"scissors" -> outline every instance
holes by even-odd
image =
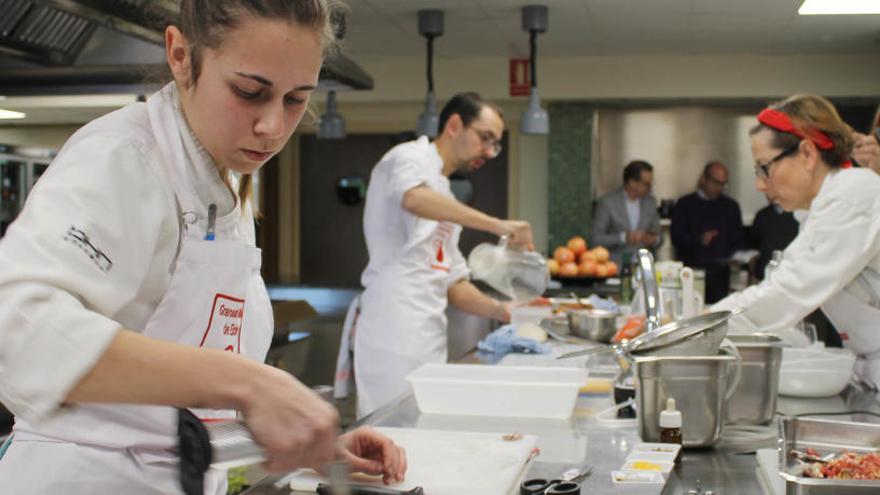
[[[580,494],[580,482],[592,473],[592,466],[587,466],[583,470],[573,469],[565,472],[560,479],[549,480],[540,478],[530,479],[523,482],[520,487],[520,495],[576,495]]]
[[[550,480],[537,478],[527,480],[522,483],[520,489],[520,495],[578,495],[580,492],[580,484],[572,481],[556,480]]]

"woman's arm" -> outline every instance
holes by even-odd
[[[153,404],[180,407],[229,408],[240,410],[255,440],[266,449],[268,458],[267,467],[271,470],[286,470],[305,466],[318,468],[333,460],[338,428],[338,415],[333,407],[286,372],[224,351],[197,348],[153,339],[131,331],[120,330],[97,363],[79,382],[67,396],[66,403],[84,403],[88,402]]]
[[[746,309],[742,316],[753,326],[762,331],[771,331],[791,326],[814,310],[851,282],[873,260],[880,254],[880,217],[848,202],[839,200],[823,205],[820,211],[812,211],[803,229],[785,251],[785,257],[770,279],[765,279],[762,283],[731,295],[712,306],[713,311],[741,307]]]

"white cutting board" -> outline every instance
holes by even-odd
[[[535,435],[524,435],[520,440],[510,441],[502,439],[503,433],[484,433],[396,428],[376,428],[406,450],[408,465],[405,481],[390,485],[394,489],[409,490],[420,485],[429,495],[505,495],[511,492],[521,475],[537,440]],[[294,473],[289,486],[295,492],[315,492],[319,482],[328,483],[327,479],[310,470],[302,470]],[[355,482],[382,485],[381,479],[353,475]]]

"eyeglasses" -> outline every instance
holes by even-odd
[[[786,148],[774,157],[764,163],[758,163],[754,170],[757,177],[764,179],[768,179],[770,174],[770,167],[775,163],[783,159],[799,150],[800,141]]]
[[[474,130],[481,141],[482,148],[490,153],[489,158],[495,158],[500,154],[502,147],[500,140],[495,138],[492,132],[485,130],[479,130],[470,126],[470,128]]]

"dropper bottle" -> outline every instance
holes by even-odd
[[[682,426],[682,416],[680,411],[676,410],[675,398],[667,398],[666,409],[661,412],[659,420],[661,443],[670,443],[682,445],[683,439],[681,428]],[[675,462],[679,462],[681,458],[681,448],[676,457]]]

